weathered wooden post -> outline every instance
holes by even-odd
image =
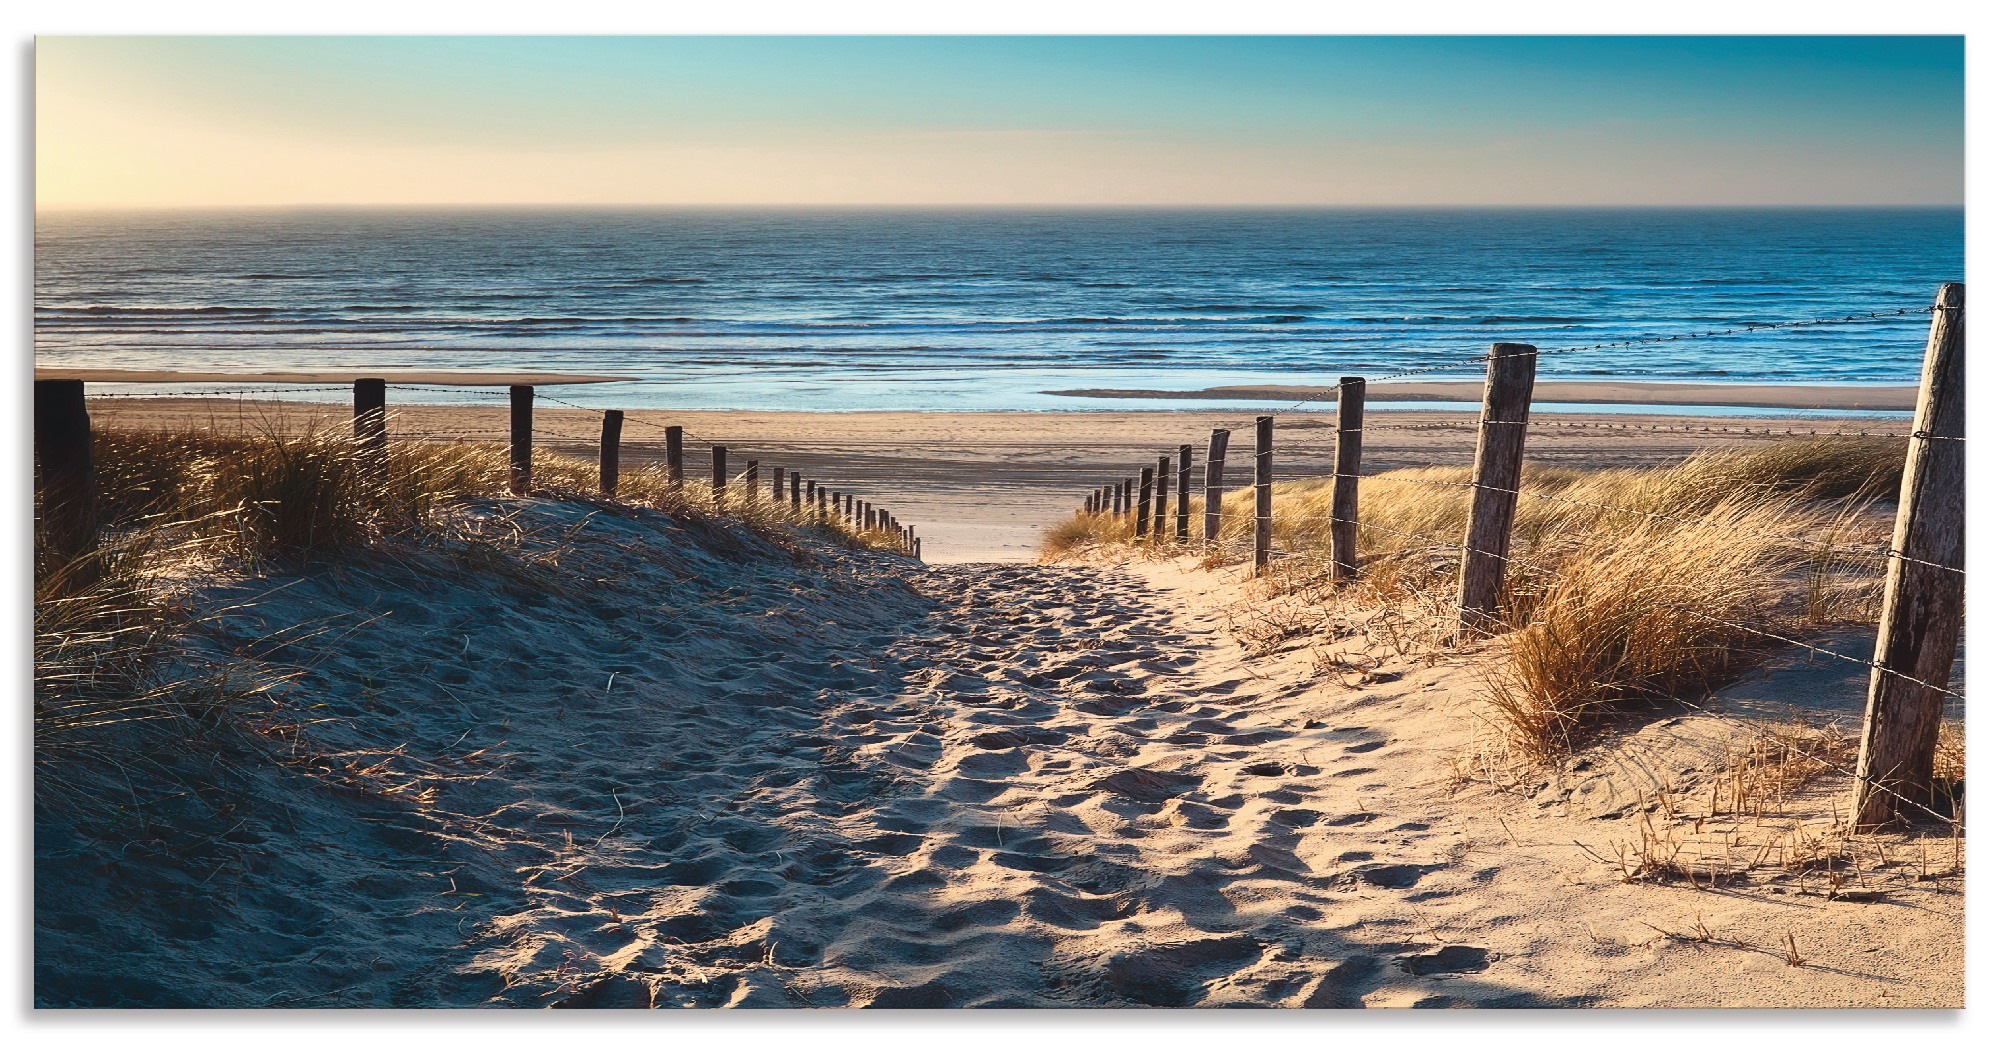
[[[1274,416],[1256,417],[1255,438],[1254,504],[1255,508],[1253,555],[1255,571],[1261,574],[1268,564],[1272,533],[1272,497]]]
[[[1121,492],[1121,513],[1130,513],[1133,509],[1134,489],[1135,479],[1128,478],[1123,481]]]
[[[771,497],[774,502],[780,505],[784,503],[786,495],[785,478],[785,469],[781,466],[774,465],[772,469],[772,480]]]
[[[723,507],[727,486],[727,450],[725,446],[717,444],[711,444],[711,463],[712,503],[718,508]]]
[[[532,477],[533,410],[536,389],[531,385],[510,385],[510,468],[509,487],[511,495],[524,496],[528,494]]]
[[[1116,513],[1116,493],[1114,485],[1105,485],[1102,489],[1102,496],[1100,500],[1100,510],[1109,513]]]
[[[668,426],[665,431],[667,474],[669,485],[674,491],[681,491],[684,482],[683,431],[682,426]]]
[[[1344,377],[1340,379],[1335,462],[1330,511],[1332,572],[1336,580],[1354,579],[1358,574],[1358,481],[1361,456],[1366,383],[1363,378]]]
[[[1474,486],[1461,560],[1460,605],[1460,634],[1469,629],[1488,629],[1502,593],[1538,354],[1532,345],[1502,342],[1494,344],[1490,354],[1474,466]]]
[[[1229,435],[1228,429],[1212,429],[1206,460],[1203,491],[1205,510],[1203,538],[1206,543],[1213,543],[1219,539],[1222,525],[1223,471]]]
[[[624,415],[623,410],[606,410],[603,417],[600,444],[600,462],[599,485],[601,495],[608,498],[614,497],[619,479],[620,455],[620,445]]]
[[[1892,541],[1882,612],[1861,735],[1851,818],[1855,829],[1875,829],[1920,807],[1934,807],[1934,755],[1964,610],[1965,405],[1964,285],[1946,282],[1937,294]]]
[[[1154,477],[1153,467],[1142,468],[1139,484],[1139,492],[1136,504],[1135,539],[1143,541],[1148,537]]]
[[[1154,523],[1151,534],[1155,540],[1162,539],[1166,536],[1169,480],[1172,466],[1171,456],[1163,455],[1157,459],[1157,476],[1153,511]]]
[[[802,473],[795,470],[791,473],[790,496],[790,504],[795,513],[802,508],[804,479]]]
[[[39,534],[50,573],[69,567],[68,581],[80,585],[95,577],[96,569],[71,564],[97,547],[98,531],[91,430],[85,399],[85,383],[80,380],[35,380],[34,385],[34,448],[41,496]]]
[[[386,400],[386,380],[379,378],[358,378],[353,384],[353,439],[358,457],[370,467],[379,469],[387,464]]]
[[[746,500],[753,501],[758,498],[759,487],[759,461],[755,459],[749,459],[741,476],[745,488],[744,495]]]
[[[1193,447],[1189,444],[1184,444],[1179,447],[1179,458],[1177,474],[1177,509],[1175,519],[1175,539],[1181,542],[1187,542],[1190,537],[1190,488],[1193,452]]]
[[[919,537],[914,540],[913,557],[922,562],[922,539]]]

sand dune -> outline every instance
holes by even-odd
[[[1085,1006],[1959,1005],[1963,902],[1954,877],[1882,870],[1874,903],[1831,903],[1803,878],[1758,877],[1707,888],[1628,882],[1604,860],[1669,793],[1696,794],[1711,776],[1631,755],[1531,794],[1480,779],[1459,760],[1474,733],[1479,654],[1380,656],[1364,675],[1328,670],[1307,646],[1253,656],[1231,634],[1246,605],[1232,577],[1173,565],[918,565],[578,503],[491,501],[467,509],[509,539],[402,549],[290,578],[240,579],[198,592],[204,603],[238,605],[211,628],[212,652],[307,670],[204,787],[152,809],[145,839],[116,848],[102,822],[45,822],[38,838],[38,992],[50,1005]],[[1740,700],[1794,703],[1780,669]],[[288,643],[275,637],[332,613],[342,628]]]

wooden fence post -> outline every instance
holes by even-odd
[[[1474,466],[1475,478],[1461,562],[1460,601],[1460,630],[1489,627],[1502,592],[1536,368],[1537,351],[1532,345],[1502,342],[1494,344],[1490,354]]]
[[[1339,397],[1334,475],[1330,508],[1332,575],[1337,580],[1349,580],[1358,576],[1358,481],[1361,456],[1366,384],[1365,378],[1343,377],[1339,383]]]
[[[1120,488],[1120,514],[1131,512],[1134,492],[1134,480],[1127,477]]]
[[[527,496],[532,477],[533,410],[536,389],[531,385],[510,385],[510,467],[509,488],[512,495]]]
[[[1135,525],[1135,540],[1143,541],[1148,537],[1154,478],[1153,468],[1147,466],[1141,470]]]
[[[914,540],[913,552],[913,556],[917,561],[922,561],[922,539],[919,537]]]
[[[678,491],[682,488],[684,483],[683,428],[679,426],[670,426],[665,429],[667,474],[669,485],[673,490]]]
[[[603,417],[600,444],[600,467],[599,480],[600,494],[607,498],[614,498],[619,478],[620,458],[620,445],[624,415],[623,410],[605,410]]]
[[[1170,456],[1163,455],[1158,458],[1154,506],[1153,510],[1154,522],[1152,533],[1154,540],[1163,539],[1166,534],[1169,477],[1172,466],[1172,460]]]
[[[1203,540],[1208,543],[1213,543],[1219,539],[1222,525],[1223,472],[1229,433],[1228,429],[1212,429],[1206,461],[1203,492],[1205,509]]]
[[[1189,444],[1184,444],[1179,447],[1179,464],[1177,474],[1177,508],[1175,522],[1175,538],[1181,542],[1188,542],[1190,535],[1190,489],[1193,447]]]
[[[1920,807],[1936,807],[1932,788],[1935,750],[1964,611],[1965,402],[1964,285],[1946,282],[1937,294],[1899,501],[1858,756],[1852,822],[1856,829],[1875,829]]]
[[[359,457],[369,466],[379,469],[387,464],[386,399],[386,381],[381,378],[361,378],[354,381],[353,392],[353,439]]]
[[[85,383],[80,380],[35,380],[34,385],[34,447],[41,495],[39,533],[50,571],[64,568],[96,548],[98,535],[91,429],[85,401]],[[95,577],[96,569],[78,565],[69,579],[79,585]]]
[[[1268,564],[1272,533],[1272,510],[1273,444],[1274,416],[1261,416],[1256,418],[1255,435],[1255,523],[1253,553],[1255,571],[1261,574]]]
[[[744,480],[746,500],[755,501],[759,496],[759,461],[755,459],[749,459],[741,476]]]
[[[1115,486],[1107,484],[1102,489],[1102,496],[1100,500],[1100,510],[1107,513],[1116,513],[1116,493]]]
[[[712,502],[718,509],[723,505],[727,486],[727,450],[725,446],[717,444],[711,444],[711,476]]]
[[[791,473],[790,496],[790,502],[792,509],[796,512],[802,508],[803,500],[803,485],[804,481],[802,473],[795,470]]]
[[[772,482],[771,497],[774,502],[781,505],[784,503],[786,495],[785,478],[785,469],[781,466],[774,465],[772,469]]]

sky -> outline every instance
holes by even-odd
[[[1945,37],[39,37],[34,50],[37,209],[273,205],[846,205],[1160,206],[1962,204],[1964,192],[1964,65],[1962,40]]]

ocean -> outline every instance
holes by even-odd
[[[1436,378],[1477,378],[1476,356],[1498,339],[1560,348],[1928,305],[1939,282],[1963,279],[1964,220],[1961,208],[1727,209],[972,210],[358,209],[38,214],[35,247],[35,348],[37,365],[245,371],[334,367],[533,370],[626,376],[632,383],[564,388],[570,401],[637,408],[1001,410],[1226,407],[1230,402],[1056,397],[1046,391],[1083,388],[1175,390],[1258,383],[1317,384],[1441,365]],[[1928,316],[1921,314],[1545,355],[1539,378],[1893,385],[1916,379]],[[453,401],[446,393],[398,389],[396,402]]]

